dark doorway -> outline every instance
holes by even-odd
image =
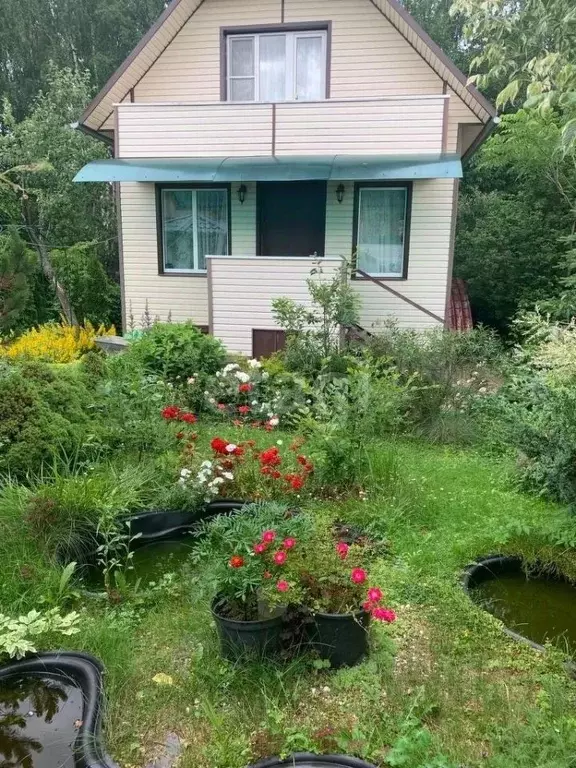
[[[253,329],[252,333],[253,337],[253,348],[252,352],[253,358],[258,359],[265,358],[284,348],[285,344],[285,331],[281,330],[265,329]]]
[[[263,182],[258,184],[257,193],[258,219],[258,240],[259,256],[297,256],[324,255],[325,241],[326,199],[326,181],[299,181],[297,182]]]

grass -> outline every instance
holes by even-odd
[[[294,751],[342,752],[359,755],[379,765],[409,768],[455,768],[459,766],[497,768],[573,768],[576,764],[576,684],[566,676],[559,651],[541,654],[506,637],[497,621],[473,605],[459,587],[460,572],[472,558],[497,551],[515,551],[531,559],[556,559],[567,573],[576,574],[574,551],[553,542],[550,531],[573,530],[575,526],[562,508],[516,491],[510,466],[472,451],[448,450],[415,442],[375,446],[372,457],[372,487],[366,500],[311,504],[310,509],[367,527],[388,544],[374,571],[375,580],[387,587],[387,599],[397,610],[398,622],[390,628],[374,627],[372,657],[357,668],[339,671],[319,670],[306,658],[286,664],[232,664],[221,660],[209,611],[209,597],[200,595],[193,570],[183,573],[179,588],[150,601],[107,607],[85,604],[81,634],[70,639],[75,647],[95,653],[106,665],[107,714],[106,739],[113,756],[126,768],[143,766],[162,754],[167,734],[176,733],[182,742],[181,768],[241,768],[261,757]],[[3,609],[36,605],[57,581],[57,570],[38,554],[17,517],[9,515],[5,505],[0,507],[0,585]],[[24,562],[36,570],[27,588],[19,571]],[[233,438],[233,430],[221,429],[222,433]]]

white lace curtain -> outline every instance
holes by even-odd
[[[366,188],[360,188],[359,199],[357,252],[357,260],[359,268],[372,275],[389,276],[401,276],[403,272],[407,192],[406,188]]]

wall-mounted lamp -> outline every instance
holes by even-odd
[[[247,187],[243,184],[238,188],[237,193],[240,204],[244,204],[246,197],[247,191]]]
[[[342,183],[340,184],[339,184],[336,190],[336,195],[338,203],[341,204],[343,201],[345,194],[345,187]]]

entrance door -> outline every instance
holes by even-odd
[[[263,182],[258,184],[257,195],[259,236],[258,240],[259,256],[297,256],[324,255],[325,241],[326,197],[326,181],[298,181],[296,182]]]

